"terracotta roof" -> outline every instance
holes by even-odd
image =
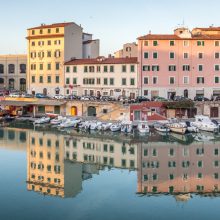
[[[176,35],[165,35],[147,34],[149,35],[142,36],[137,39],[140,40],[220,40],[220,35],[196,35],[196,34],[191,37],[192,38],[182,38]]]
[[[175,40],[182,39],[176,35],[172,35],[158,34],[147,34],[149,35],[145,35],[138,38],[138,40]]]
[[[153,114],[149,116],[147,116],[147,120],[150,121],[158,121],[167,120],[167,118],[163,116],[156,113]]]
[[[201,28],[197,27],[192,30],[198,29],[204,31],[220,31],[220,27],[215,27]]]
[[[134,64],[138,63],[137,58],[138,57],[124,58],[109,58],[99,57],[95,59],[74,59],[69,61],[64,64],[67,65],[75,65],[92,64],[125,64],[134,63]]]
[[[67,22],[63,23],[58,23],[47,25],[43,25],[31,28],[27,29],[29,30],[38,29],[50,28],[63,27],[67,26],[71,24],[74,24],[74,22]]]

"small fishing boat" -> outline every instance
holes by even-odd
[[[96,130],[98,127],[99,126],[103,125],[102,124],[102,122],[96,121],[92,122],[91,122],[90,126],[90,130]]]
[[[185,134],[187,130],[187,127],[185,123],[180,122],[175,118],[170,118],[169,121],[170,122],[165,125],[171,130],[169,131],[179,134]]]
[[[102,124],[98,125],[97,129],[101,131],[101,130],[104,131],[109,130],[112,124],[112,123],[103,122]]]
[[[117,122],[118,123],[113,123],[110,127],[110,129],[112,132],[116,132],[121,130],[121,125],[122,127],[121,123]]]
[[[139,121],[138,123],[137,130],[141,133],[149,133],[149,129],[148,122],[146,121]]]
[[[165,125],[160,123],[156,123],[155,125],[154,123],[154,129],[157,131],[161,132],[166,133],[170,132],[170,128],[169,128]]]
[[[42,117],[42,118],[35,120],[33,124],[43,124],[51,122],[50,121],[50,117]]]
[[[81,121],[78,119],[66,119],[66,120],[58,126],[61,128],[67,128],[74,127]]]
[[[131,133],[133,129],[133,126],[131,121],[125,121],[127,122],[123,122],[121,125],[121,132],[127,133]]]

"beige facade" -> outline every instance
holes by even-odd
[[[26,71],[27,59],[27,55],[0,55],[0,89],[7,89],[12,90],[25,91],[26,89]]]
[[[100,50],[100,40],[98,39],[94,39],[93,41],[92,34],[84,33],[83,34],[83,58],[97,58],[99,56]]]
[[[43,93],[52,96],[56,94],[63,94],[64,84],[64,69],[63,65],[64,61],[70,60],[72,58],[82,58],[82,28],[76,24],[72,22],[73,23],[64,23],[48,25],[42,25],[38,27],[27,29],[28,51],[28,66],[27,73],[28,91],[34,93]]]
[[[132,43],[128,43],[123,45],[123,49],[120,50],[115,52],[114,54],[115,58],[119,58],[134,57],[138,57],[138,45],[134,42]]]
[[[65,63],[65,95],[72,94],[78,95],[109,96],[113,96],[117,98],[121,95],[129,97],[136,97],[138,94],[138,67],[137,58],[109,58],[99,57],[95,59],[74,59],[70,61]]]

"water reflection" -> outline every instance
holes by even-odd
[[[170,194],[174,195],[177,201],[185,201],[191,198],[193,193],[198,193],[205,196],[217,196],[220,188],[220,174],[219,170],[220,162],[220,147],[218,137],[210,136],[212,134],[204,134],[206,138],[201,139],[197,137],[191,136],[182,137],[178,135],[166,136],[162,136],[157,133],[153,133],[148,138],[144,137],[117,138],[105,137],[94,137],[97,135],[74,135],[62,134],[54,132],[37,131],[29,129],[5,128],[0,130],[0,146],[8,149],[19,150],[27,150],[27,179],[26,177],[27,190],[36,192],[45,195],[55,196],[63,198],[74,197],[82,191],[82,185],[83,181],[92,178],[94,174],[98,174],[107,166],[109,170],[115,168],[131,170],[135,170],[137,174],[137,193],[151,196],[163,194]]]

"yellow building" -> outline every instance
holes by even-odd
[[[28,57],[27,80],[27,88],[29,93],[43,93],[46,95],[64,94],[64,69],[63,65],[64,61],[70,60],[72,58],[82,58],[83,44],[83,34],[81,26],[78,25],[73,22],[67,23],[59,23],[48,25],[43,24],[40,26],[27,29],[28,51]]]

